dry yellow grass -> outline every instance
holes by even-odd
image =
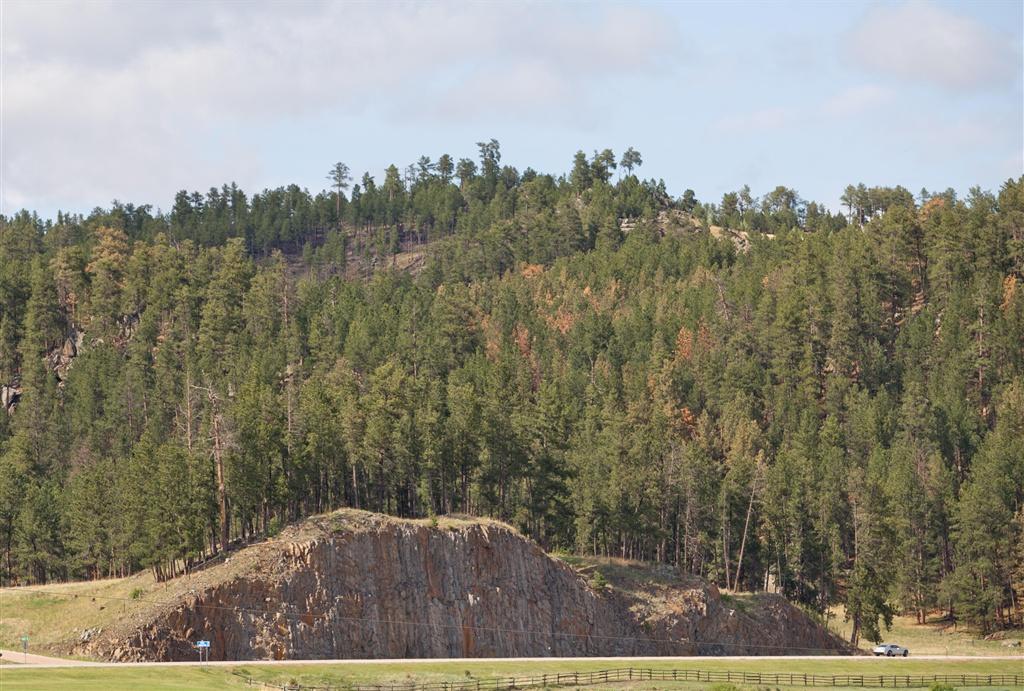
[[[30,639],[30,650],[43,654],[66,655],[86,629],[109,626],[130,612],[149,605],[140,600],[158,598],[164,586],[156,584],[150,572],[146,571],[127,578],[9,588],[0,589],[0,647],[21,649],[21,636],[28,635]]]
[[[1022,655],[1022,664],[1024,664],[1024,647],[1008,647],[1003,645],[1004,641],[985,641],[978,632],[962,627],[954,628],[947,623],[931,620],[925,624],[917,624],[915,617],[894,616],[892,630],[882,632],[884,642],[892,642],[908,648],[912,656],[917,655],[954,655],[987,656]],[[844,621],[844,609],[838,607],[832,611],[828,627],[848,641],[851,631],[850,623]],[[1010,632],[1010,640],[1024,640],[1024,631]],[[869,650],[875,645],[869,641],[861,640],[860,647],[865,650]]]

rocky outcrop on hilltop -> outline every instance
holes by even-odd
[[[661,655],[702,654],[777,654],[809,648],[840,651],[844,645],[782,599],[774,596],[741,608],[727,606],[715,588],[696,580],[655,586],[647,592],[610,587],[593,588],[585,577],[503,524],[478,521],[403,521],[349,510],[313,519],[273,540],[241,551],[228,561],[173,586],[177,592],[160,596],[165,605],[84,644],[78,652],[114,660],[186,660],[195,658],[194,640],[211,640],[211,660],[281,659]]]

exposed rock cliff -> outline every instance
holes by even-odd
[[[592,588],[585,577],[506,526],[486,521],[443,520],[438,526],[425,521],[402,521],[368,513],[345,511],[313,519],[285,532],[281,538],[244,549],[226,562],[174,583],[160,599],[164,604],[84,644],[78,652],[119,660],[193,660],[193,640],[212,640],[211,659],[359,658],[717,654],[778,654],[805,648],[839,650],[843,645],[782,599],[770,595],[727,606],[714,588],[695,580],[687,582],[676,579],[644,586]]]

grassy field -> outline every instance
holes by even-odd
[[[1004,645],[1004,640],[985,641],[976,631],[961,628],[955,629],[946,622],[930,619],[925,625],[917,624],[916,619],[912,617],[894,617],[892,629],[883,633],[883,641],[896,643],[909,649],[912,655],[958,655],[985,656],[1020,655],[1024,650],[1024,646],[1011,648]],[[848,641],[850,633],[850,624],[843,621],[842,609],[832,613],[828,627]],[[1024,639],[1024,631],[1019,630],[1014,632],[1008,632],[1010,641]],[[872,642],[861,640],[860,648],[868,650],[873,646]]]
[[[280,684],[295,683],[310,686],[344,686],[348,684],[401,684],[411,682],[447,682],[596,670],[628,666],[607,661],[535,662],[493,662],[482,660],[469,662],[434,662],[413,664],[352,664],[268,666],[256,663],[227,667],[216,666],[205,669],[190,667],[152,667],[41,669],[6,667],[0,669],[0,688],[7,690],[41,691],[53,689],[226,689],[247,687],[246,680],[231,673],[238,672],[259,682]],[[695,662],[674,663],[651,661],[629,663],[634,667],[701,670],[825,674],[1024,674],[1024,661],[989,660],[949,661],[874,659],[766,660],[732,660],[711,658]],[[708,685],[659,682],[634,682],[615,685],[616,688],[644,689],[665,688],[702,688]]]
[[[36,588],[0,588],[0,647],[21,649],[20,637],[27,634],[30,638],[30,651],[41,654],[64,654],[86,629],[106,626],[136,607],[136,598],[159,598],[161,587],[156,585],[150,571],[145,571],[129,578],[47,585]]]

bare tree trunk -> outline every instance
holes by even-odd
[[[215,465],[219,516],[220,538],[222,549],[227,552],[229,541],[229,522],[225,475],[223,458],[224,450],[220,416],[218,412],[218,400],[211,388],[209,395],[211,406],[213,445],[213,454]]]
[[[695,562],[693,553],[692,536],[692,524],[693,520],[692,513],[692,492],[688,487],[687,494],[684,522],[683,551],[682,559],[686,566],[688,572],[693,573]]]
[[[656,549],[656,562],[663,563],[667,562],[667,548],[666,525],[667,513],[666,508],[663,503],[660,509],[659,522],[659,526],[662,536]]]
[[[730,582],[730,570],[728,544],[728,530],[727,511],[725,506],[723,504],[723,510],[722,517],[723,521],[722,526],[722,537],[723,557],[725,573],[725,579],[726,587],[728,587]]]
[[[353,492],[353,505],[357,510],[359,507],[359,498],[357,478],[357,469],[354,460],[351,464],[351,468]]]
[[[291,362],[292,354],[289,342],[288,362],[286,366],[286,385],[285,389],[286,405],[286,453],[282,463],[283,474],[287,486],[291,485],[290,473],[293,456],[294,414],[294,383],[298,365]],[[281,288],[283,307],[284,326],[286,334],[291,332],[289,292],[288,280],[285,276],[284,284]],[[299,509],[300,500],[292,498],[290,507],[291,519],[297,519],[301,513]]]
[[[676,568],[680,568],[681,549],[680,548],[681,537],[680,522],[680,513],[679,500],[677,495],[674,516],[674,533],[673,542],[674,554],[673,563]]]
[[[192,434],[194,423],[194,413],[192,403],[192,390],[191,373],[190,368],[186,368],[186,375],[185,400],[185,433],[186,447],[191,455],[193,448],[193,434]]]
[[[756,490],[757,478],[756,474],[752,481],[750,495],[741,542],[733,589],[735,591],[739,591],[740,576],[743,560],[745,547],[745,543],[747,538],[753,503]]]

